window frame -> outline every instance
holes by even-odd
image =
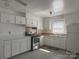
[[[64,20],[62,19],[58,19],[50,21],[50,24],[49,29],[51,29],[53,34],[67,34],[66,28],[66,24]],[[54,33],[53,30],[54,30],[53,27],[54,22],[64,22],[64,32],[62,33]]]

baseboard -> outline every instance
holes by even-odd
[[[65,49],[60,48],[47,45],[43,45],[43,47],[48,47],[50,49],[61,50],[72,53],[73,52]]]
[[[10,59],[23,54],[31,52],[31,50],[25,52],[18,54],[17,54],[6,59]]]

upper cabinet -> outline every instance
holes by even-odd
[[[36,27],[39,29],[42,29],[42,18],[35,16],[36,15],[27,14],[26,17],[26,24],[27,26]]]
[[[43,29],[43,23],[42,19],[27,19],[26,21],[26,25],[32,27],[37,27],[39,29]]]
[[[1,23],[8,23],[15,24],[15,16],[10,14],[2,13],[1,14]]]
[[[9,23],[14,24],[15,24],[15,16],[13,15],[8,15],[8,17]]]
[[[20,16],[16,16],[16,24],[21,24],[21,21]]]
[[[26,24],[27,26],[36,27],[37,27],[38,24],[36,23],[38,23],[36,19],[28,18],[27,17]]]
[[[26,24],[25,19],[25,17],[17,16],[16,17],[16,24]]]
[[[26,22],[25,17],[21,17],[21,24],[26,24]]]
[[[43,29],[43,22],[41,18],[39,21],[38,19],[38,23],[37,28],[41,30]]]
[[[1,22],[4,23],[9,23],[9,19],[7,18],[9,18],[7,14],[1,13]]]
[[[1,17],[1,23],[4,23],[15,24],[25,25],[26,24],[25,17],[21,16],[12,15],[12,14],[1,13],[0,17],[1,15],[0,19]]]

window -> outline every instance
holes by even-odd
[[[66,29],[65,26],[66,28],[65,23],[64,21],[54,21],[52,24],[52,32],[55,34],[65,34],[66,33]]]

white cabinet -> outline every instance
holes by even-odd
[[[75,24],[71,24],[67,26],[67,31],[68,33],[72,33],[79,32],[79,23],[73,23]]]
[[[25,17],[20,17],[21,19],[20,18],[21,24],[26,24]]]
[[[29,51],[31,48],[31,37],[30,36],[22,39],[15,39],[9,40],[11,39],[5,40],[3,40],[3,48],[4,52],[3,50],[4,57],[5,59],[16,55],[19,54],[23,53],[24,52]]]
[[[26,23],[27,26],[33,26],[32,23],[33,25],[33,20],[31,16],[31,14],[27,14],[26,17],[27,18]]]
[[[11,41],[9,40],[5,40],[3,41],[4,43],[4,58],[8,58],[11,57]]]
[[[31,48],[31,37],[27,37],[27,50],[29,51]]]
[[[20,40],[20,52],[22,53],[27,51],[28,50],[27,47],[27,39],[24,39]]]
[[[2,13],[1,14],[1,23],[10,23],[15,24],[15,16],[10,14]]]
[[[12,40],[12,56],[16,55],[20,53],[20,40]]]
[[[12,40],[12,56],[25,52],[30,50],[31,48],[31,37],[27,37],[23,39]]]
[[[43,46],[44,44],[44,40],[43,42],[44,38],[43,36],[40,36],[40,46]]]
[[[26,23],[27,21],[26,25],[29,26],[33,26],[33,20],[29,19],[27,19]]]
[[[15,16],[13,15],[8,15],[9,19],[8,17],[9,23],[14,24],[15,24]]]
[[[21,16],[16,16],[11,14],[1,13],[1,23],[6,23],[10,24],[8,23],[12,24],[16,24],[25,25],[26,24],[25,17]]]
[[[25,24],[26,22],[25,21],[25,17],[17,16],[16,17],[16,24]]]
[[[21,23],[20,18],[20,16],[16,16],[16,24],[20,24]]]
[[[42,24],[43,21],[41,19],[37,21],[38,25],[37,26],[38,29],[43,29],[43,22]]]
[[[8,15],[4,13],[2,13],[1,16],[1,22],[4,23],[9,23]]]
[[[75,24],[68,25],[67,28],[68,33],[67,38],[67,44],[66,42],[67,46],[67,50],[71,51],[75,53],[79,53],[79,46],[78,48],[79,42],[79,23],[73,23]]]
[[[58,48],[65,49],[66,48],[65,46],[66,42],[65,44],[66,38],[67,37],[62,37],[58,36],[46,37],[45,35],[44,40],[44,44],[50,46]]]
[[[30,16],[31,17],[27,16],[26,25],[32,27],[37,27],[38,24],[38,20],[37,19]]]
[[[33,26],[36,27],[37,27],[38,23],[38,21],[39,20],[35,19],[33,21]]]

